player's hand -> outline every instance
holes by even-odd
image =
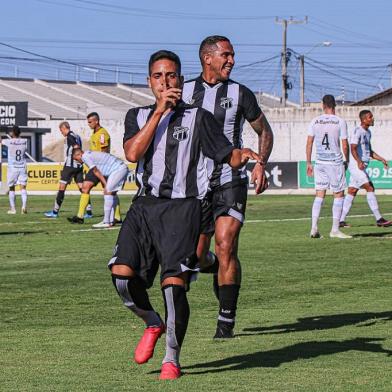
[[[307,175],[308,177],[312,177],[314,176],[314,172],[313,165],[311,163],[307,163]]]
[[[261,163],[262,161],[261,157],[256,153],[252,150],[248,148],[244,148],[240,150],[241,154],[241,165],[244,166],[249,160],[250,159],[254,160],[257,162]]]
[[[364,170],[366,167],[364,163],[365,162],[360,161],[359,163],[358,161],[358,167],[360,170]]]
[[[260,163],[256,163],[251,175],[251,181],[255,186],[255,192],[256,194],[260,194],[264,192],[267,189],[269,185],[268,180],[266,176],[265,169],[265,165],[264,165]]]
[[[157,98],[157,104],[156,111],[163,113],[167,111],[169,109],[176,106],[177,102],[181,99],[182,91],[181,89],[175,88],[169,88],[168,89],[166,85],[164,85],[163,89],[159,94]]]
[[[388,160],[387,162],[384,158],[382,161],[382,162],[384,166],[385,169],[388,169],[389,165],[388,167]]]
[[[348,162],[346,161],[345,162],[344,160],[343,165],[346,172],[348,168]]]

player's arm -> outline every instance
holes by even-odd
[[[347,166],[349,161],[349,144],[347,139],[341,139],[342,145],[342,149],[345,162],[345,167],[347,170]]]
[[[308,177],[312,177],[314,173],[313,172],[313,166],[311,161],[314,138],[316,137],[312,136],[308,136],[307,138],[306,149],[306,153],[307,171],[307,175]]]
[[[351,153],[354,159],[357,163],[358,167],[360,170],[364,170],[365,169],[365,165],[363,161],[360,159],[358,151],[358,144],[350,144]]]
[[[92,170],[94,174],[99,180],[104,188],[106,188],[106,180],[102,173],[100,171],[95,165],[92,169]]]
[[[262,112],[259,117],[254,121],[250,123],[252,127],[258,135],[258,151],[261,158],[261,162],[256,163],[251,176],[251,182],[255,184],[255,190],[256,194],[260,194],[268,187],[268,183],[265,172],[265,166],[268,161],[270,155],[272,151],[274,138],[272,130],[270,125],[268,121]]]
[[[230,154],[227,157],[227,162],[232,168],[237,169],[238,169],[244,166],[250,160],[255,160],[257,165],[263,166],[262,162],[262,158],[256,153],[255,152],[248,148],[243,148],[245,149],[236,149],[232,150]],[[266,184],[265,187],[263,190],[267,189],[266,188]]]
[[[124,142],[124,153],[128,161],[132,162],[136,162],[145,155],[154,137],[156,130],[163,115],[167,110],[176,105],[177,101],[181,98],[181,90],[176,88],[169,88],[160,93],[156,100],[156,108],[147,122],[138,132]],[[130,133],[135,133],[131,129]],[[127,129],[127,122],[126,127]]]
[[[386,160],[375,152],[372,149],[371,144],[370,147],[370,155],[372,159],[377,160],[382,162],[384,166],[384,168],[388,168],[388,161]]]

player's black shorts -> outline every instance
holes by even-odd
[[[247,199],[248,186],[247,181],[234,182],[236,183],[230,182],[214,189],[202,203],[202,225],[201,234],[210,234],[214,232],[215,222],[219,216],[231,216],[244,224]]]
[[[64,166],[61,173],[60,182],[67,184],[70,184],[74,179],[75,183],[83,183],[83,167],[77,168],[66,166]]]
[[[91,182],[95,185],[94,186],[98,185],[99,182],[100,184],[100,181],[96,175],[94,173],[92,169],[90,169],[87,173],[84,180],[87,181]]]
[[[122,225],[114,251],[113,257],[109,263],[109,269],[114,264],[130,266],[145,282],[147,287],[151,287],[160,264],[161,267],[161,281],[168,277],[174,277],[188,270],[197,270],[196,249],[200,232],[201,214],[201,201],[194,198],[184,199],[165,199],[152,196],[144,196],[136,198],[130,208]]]

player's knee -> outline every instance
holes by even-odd
[[[348,188],[348,194],[350,194],[350,195],[355,197],[358,191],[356,188]]]
[[[134,277],[135,275],[135,273],[133,269],[127,265],[115,264],[111,267],[112,276],[113,275],[121,276],[126,277]]]
[[[223,238],[218,240],[216,240],[216,251],[218,258],[220,262],[224,262],[225,260],[229,260],[231,257],[235,255],[235,246],[234,241],[228,238]]]

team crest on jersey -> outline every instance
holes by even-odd
[[[180,142],[187,139],[189,134],[189,128],[187,127],[179,126],[175,126],[174,128],[173,137]]]
[[[233,105],[233,98],[227,97],[222,97],[220,101],[220,106],[224,109],[230,109]]]

